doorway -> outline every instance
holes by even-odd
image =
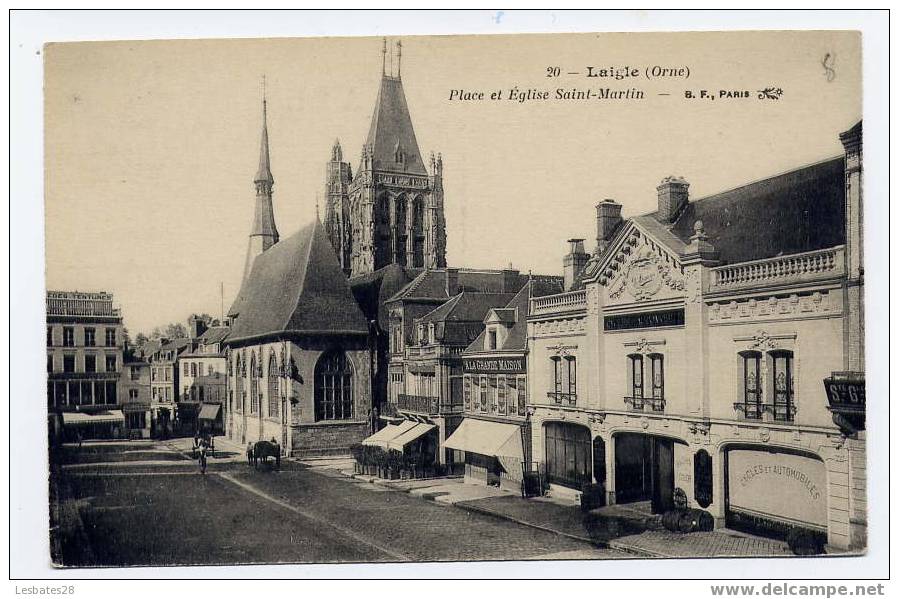
[[[668,438],[635,433],[623,433],[615,436],[615,494],[617,503],[629,503],[648,502],[652,513],[661,513],[673,509],[674,475],[674,440]]]

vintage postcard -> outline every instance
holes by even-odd
[[[475,35],[53,43],[45,47],[46,366],[50,560],[59,567],[819,556],[861,555],[867,548],[862,72],[861,33],[853,31]]]

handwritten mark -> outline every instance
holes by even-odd
[[[823,59],[821,63],[825,70],[825,77],[828,82],[832,82],[836,77],[834,68],[835,64],[835,54],[827,53]]]
[[[504,11],[497,11],[493,19],[495,23],[495,24],[499,24],[502,19],[504,15]]]

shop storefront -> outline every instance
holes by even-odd
[[[818,534],[826,540],[828,520],[827,501],[827,474],[825,463],[818,457],[810,454],[773,448],[761,448],[749,446],[732,446],[725,450],[725,515],[727,526],[735,529],[782,538],[793,529],[802,529]]]
[[[519,425],[470,417],[465,419],[445,443],[445,447],[465,453],[465,476],[466,482],[485,484],[519,492],[522,478],[522,472],[525,465],[524,439],[531,437],[525,428]]]
[[[125,418],[121,410],[110,410],[93,413],[77,412],[62,412],[65,439],[69,441],[92,439],[116,439],[123,438],[125,434]]]
[[[544,424],[545,472],[547,482],[551,485],[556,485],[580,491],[585,484],[592,483],[592,451],[591,434],[589,428],[577,424],[562,422],[548,422]]]
[[[677,442],[670,438],[660,436],[635,433],[621,433],[614,436],[615,450],[615,503],[636,503],[647,502],[653,513],[662,513],[674,508],[673,496],[675,487],[675,447]]]

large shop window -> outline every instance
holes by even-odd
[[[335,351],[321,356],[315,368],[315,420],[341,420],[353,418],[352,367],[343,351]]]
[[[544,425],[546,472],[547,480],[551,483],[559,484],[570,488],[581,489],[582,485],[592,481],[592,470],[591,457],[592,449],[589,429],[583,426],[567,423],[551,422]]]

